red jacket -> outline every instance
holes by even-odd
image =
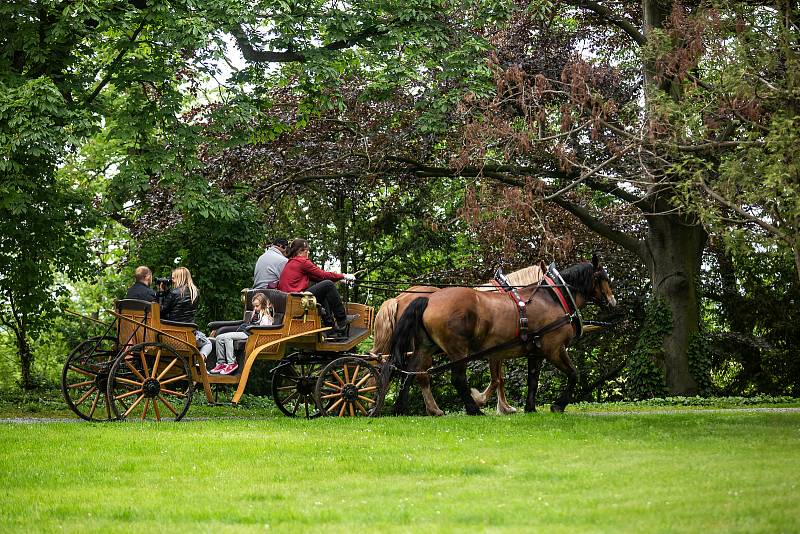
[[[318,267],[308,258],[301,256],[296,256],[288,260],[281,273],[277,288],[281,291],[288,292],[300,292],[305,291],[308,287],[314,283],[324,280],[338,281],[344,278],[343,274],[324,271]]]

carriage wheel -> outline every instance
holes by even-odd
[[[350,356],[337,359],[331,362],[322,370],[316,384],[314,396],[323,415],[345,417],[370,416],[377,405],[380,379],[377,370],[364,359]]]
[[[185,415],[189,407],[194,389],[194,384],[188,362],[168,345],[150,342],[138,344],[126,350],[116,358],[110,370],[108,384],[108,394],[112,401],[111,405],[113,414],[118,419],[131,418],[178,421]]]
[[[280,411],[290,417],[303,416],[307,418],[314,418],[320,415],[314,400],[314,390],[321,364],[314,362],[297,361],[282,364],[274,369],[272,381],[272,395],[275,402]]]
[[[62,371],[61,389],[68,406],[73,412],[83,419],[90,421],[108,421],[112,416],[107,394],[107,381],[111,365],[116,354],[116,339],[112,337],[98,336],[82,342],[69,354]]]

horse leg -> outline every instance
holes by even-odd
[[[408,411],[408,401],[412,375],[404,375],[400,385],[398,396],[394,408],[394,415],[405,415]]]
[[[426,374],[417,375],[417,381],[420,386],[428,415],[435,416],[441,416],[445,414],[438,406],[432,394],[429,375]]]
[[[482,413],[472,397],[470,391],[468,384],[466,372],[466,363],[461,363],[452,368],[451,373],[451,383],[459,394],[465,406],[466,411],[468,415],[482,415]]]
[[[497,383],[497,413],[501,415],[505,415],[517,412],[517,410],[507,402],[507,400],[504,386],[503,369],[503,364],[501,360],[497,360],[496,369],[492,369],[492,373],[496,373],[497,379],[492,381]]]
[[[419,384],[428,415],[437,416],[441,416],[445,414],[438,406],[433,396],[431,388],[429,375],[425,374],[419,374],[415,375],[406,375],[406,377],[401,385],[400,397],[398,398],[398,402],[402,402],[402,407],[404,414],[407,409],[408,390],[411,384],[411,377],[416,375],[417,383]],[[423,352],[422,354],[416,355],[408,361],[408,370],[412,372],[428,369],[432,363],[432,356]]]
[[[578,374],[577,370],[568,355],[565,347],[561,346],[560,351],[559,358],[553,362],[561,370],[567,375],[568,380],[567,385],[561,395],[551,406],[551,412],[556,412],[560,413],[564,411],[566,407],[571,401],[577,381]]]
[[[526,399],[525,412],[536,412],[536,399],[538,390],[539,378],[543,360],[541,357],[529,356],[527,363],[527,395]]]
[[[483,407],[494,393],[497,387],[496,378],[497,375],[495,370],[492,366],[494,361],[490,360],[489,364],[490,370],[490,381],[486,389],[482,393],[475,388],[470,388],[471,395],[473,399],[478,407]]]

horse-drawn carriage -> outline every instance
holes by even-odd
[[[442,415],[431,393],[430,376],[450,369],[452,382],[470,414],[480,413],[480,406],[497,390],[499,413],[514,412],[504,401],[501,365],[504,359],[525,357],[539,365],[544,358],[566,374],[569,382],[561,396],[550,408],[561,412],[571,399],[578,373],[567,354],[566,346],[585,329],[579,310],[588,303],[616,305],[609,280],[596,257],[593,262],[574,265],[560,274],[553,267],[546,273],[540,268],[541,279],[518,287],[497,285],[491,293],[463,287],[444,288],[428,287],[422,296],[409,289],[408,303],[398,297],[386,322],[391,328],[391,355],[359,354],[350,352],[373,333],[374,309],[363,304],[347,303],[347,313],[360,315],[343,338],[329,338],[314,296],[309,293],[285,293],[275,290],[243,290],[244,321],[248,320],[254,291],[264,292],[275,308],[274,325],[253,327],[238,357],[240,372],[234,375],[209,375],[207,363],[195,345],[196,325],[162,320],[158,304],[135,300],[120,300],[109,313],[115,318],[103,335],[86,340],[73,350],[63,368],[62,388],[69,407],[82,418],[92,420],[133,418],[180,419],[187,413],[195,388],[201,385],[209,403],[214,403],[213,384],[236,386],[232,402],[239,403],[256,359],[278,360],[272,375],[272,396],[279,409],[288,416],[379,416],[392,376],[405,375],[396,406],[404,406],[410,377],[417,377],[429,415]],[[466,362],[476,359],[488,359],[493,381],[483,394],[467,388]],[[529,375],[529,407],[534,408],[536,387]],[[433,356],[445,354],[451,362],[432,368]],[[242,321],[210,323],[210,329],[230,327]]]
[[[377,372],[373,366],[377,359],[370,355],[352,355],[351,351],[370,335],[374,316],[373,308],[358,303],[347,303],[347,313],[360,315],[349,326],[345,336],[327,337],[333,328],[324,325],[315,298],[309,293],[285,293],[275,290],[243,290],[243,322],[249,320],[254,292],[263,292],[273,304],[275,315],[273,325],[252,327],[246,341],[236,342],[240,373],[228,375],[215,375],[208,372],[210,362],[199,353],[195,339],[196,324],[172,322],[161,318],[159,304],[136,300],[119,300],[108,313],[115,319],[107,324],[88,317],[106,328],[103,334],[83,341],[69,355],[62,372],[62,388],[68,407],[84,420],[100,420],[135,418],[180,420],[188,411],[195,389],[201,386],[209,403],[215,403],[214,385],[235,386],[232,403],[237,404],[243,395],[254,363],[259,359],[279,361],[273,371],[272,394],[277,407],[286,415],[312,417],[321,413],[340,416],[367,415],[375,404]],[[210,328],[217,329],[239,325],[242,321],[210,323]]]

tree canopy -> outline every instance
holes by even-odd
[[[0,252],[3,330],[13,337],[22,366],[21,383],[30,388],[36,340],[78,280],[104,278],[109,232],[124,242],[115,260],[125,273],[142,262],[162,273],[180,262],[191,269],[204,297],[200,317],[211,320],[233,312],[259,250],[274,236],[311,238],[317,261],[362,274],[363,281],[400,280],[477,283],[499,263],[515,269],[543,259],[569,263],[602,251],[626,303],[625,331],[603,337],[595,347],[576,348],[587,368],[586,391],[621,391],[621,396],[798,390],[785,366],[800,274],[797,139],[797,2],[675,2],[607,3],[581,0],[513,2],[488,0],[376,2],[218,1],[76,1],[8,2],[0,8]],[[377,304],[389,294],[365,283],[349,296]],[[789,310],[779,318],[758,305],[767,293]]]

